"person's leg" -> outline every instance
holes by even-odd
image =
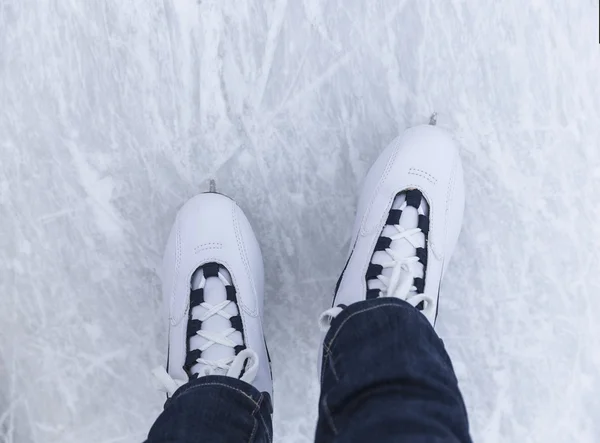
[[[189,443],[202,441],[220,443],[250,442],[265,443],[272,441],[271,403],[269,397],[255,389],[252,385],[230,377],[220,376],[205,376],[192,381],[181,387],[165,404],[165,409],[153,425],[149,433],[147,443],[164,443],[168,442]]]
[[[437,314],[440,283],[459,235],[464,205],[462,169],[458,152],[451,138],[439,128],[423,126],[411,129],[391,144],[378,159],[368,174],[359,203],[350,256],[337,286],[333,307],[324,313],[321,324],[328,329],[322,348],[321,391],[316,442],[470,442],[467,415],[450,360],[433,327]]]
[[[442,343],[425,317],[407,302],[394,298],[378,298],[356,303],[343,310],[332,322],[324,343],[322,375],[317,442],[355,442],[376,441],[380,443],[397,442],[469,442],[467,415],[450,360]]]
[[[195,197],[186,203],[178,214],[167,244],[162,271],[163,294],[169,322],[169,349],[166,369],[160,368],[154,372],[169,396],[164,410],[151,429],[147,441],[151,443],[165,442],[182,443],[202,441],[235,443],[240,442],[272,442],[272,383],[269,359],[262,328],[264,275],[260,248],[249,223],[241,210],[231,199],[217,193],[206,193]]]

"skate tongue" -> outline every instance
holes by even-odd
[[[228,299],[224,283],[217,277],[208,277],[204,284],[204,300],[207,305],[214,306]],[[201,358],[207,360],[214,361],[226,359],[235,357],[235,350],[231,347],[216,343],[214,343],[201,353]],[[201,327],[203,331],[222,332],[231,328],[231,321],[219,315],[214,315],[203,321]],[[227,375],[227,369],[213,368],[203,364],[196,364],[191,369],[191,373],[204,375],[207,370],[214,375]],[[190,338],[190,350],[199,349],[209,343],[208,340],[200,336],[196,335]],[[192,313],[192,319],[199,319],[209,310],[200,305],[193,308]],[[195,273],[192,282],[192,289],[199,288],[202,275],[201,269]],[[235,303],[230,303],[223,311],[233,316],[238,314],[238,310]],[[239,345],[243,344],[241,332],[235,331],[228,337]],[[226,269],[221,267],[219,272],[231,283],[231,278]]]
[[[411,206],[405,206],[406,198],[404,192],[395,198],[391,209],[401,209],[402,213],[400,217],[399,225],[406,230],[417,228],[419,219],[419,213],[417,209]],[[393,240],[389,248],[393,250],[401,257],[415,257],[417,248],[406,239],[400,239],[398,240]],[[389,263],[391,259],[390,255],[384,251],[376,251],[373,255],[371,263],[381,265]],[[406,264],[414,278],[424,278],[424,268],[421,262]],[[378,279],[370,279],[367,283],[368,289],[377,289],[382,290],[386,289],[384,284]],[[425,247],[425,236],[422,232],[411,237],[412,242],[419,247]],[[387,237],[391,237],[399,232],[393,225],[386,225],[383,229],[381,236]],[[393,272],[393,268],[383,268],[382,273],[383,277],[391,278]],[[428,209],[426,201],[422,198],[421,207],[422,212],[428,213]],[[415,294],[413,291],[408,294]]]

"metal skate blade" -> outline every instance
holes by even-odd
[[[437,122],[438,113],[436,112],[434,112],[431,116],[429,121],[429,125],[434,126],[436,126]]]

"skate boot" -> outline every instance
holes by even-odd
[[[433,326],[437,317],[440,283],[450,260],[460,232],[464,207],[464,190],[462,166],[456,145],[450,135],[435,126],[420,126],[408,130],[393,142],[378,158],[366,177],[359,203],[346,266],[337,283],[333,306],[321,316],[321,325],[326,330],[331,319],[339,314],[344,307],[359,301],[380,297],[395,297],[407,302],[422,312]]]
[[[210,375],[222,375],[237,378],[272,396],[272,381],[269,358],[263,334],[263,300],[264,272],[260,248],[249,222],[235,202],[223,195],[212,192],[198,195],[187,202],[179,212],[169,237],[163,261],[162,278],[163,297],[168,315],[169,341],[167,367],[155,370],[155,374],[170,397],[181,386],[191,380]]]

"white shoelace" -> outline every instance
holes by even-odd
[[[433,299],[425,294],[417,294],[417,289],[414,285],[414,276],[409,265],[419,261],[418,256],[401,257],[398,252],[388,247],[385,251],[390,258],[389,262],[381,264],[384,269],[388,268],[392,268],[392,275],[388,278],[382,275],[377,276],[383,287],[380,291],[380,297],[394,297],[405,301],[415,307],[422,302],[424,303],[423,311],[429,311],[433,306]],[[413,241],[413,237],[422,232],[420,228],[406,229],[399,225],[392,225],[398,232],[390,236],[392,241],[403,239],[411,244],[415,248],[419,247]],[[322,330],[327,331],[332,320],[342,312],[342,308],[338,306],[328,309],[320,316],[319,323]]]
[[[198,330],[196,335],[205,339],[205,343],[198,348],[202,353],[215,344],[223,345],[234,349],[237,343],[228,337],[237,331],[235,328],[228,328],[222,331]],[[199,305],[207,311],[199,318],[202,323],[216,315],[229,320],[234,315],[227,312],[226,309],[233,302],[229,300],[225,300],[215,305],[212,305],[206,301]],[[202,358],[197,359],[197,364],[205,365],[202,375],[210,375],[219,369],[227,371],[235,357],[230,357],[217,360],[210,360]],[[217,275],[224,286],[231,284],[226,277],[219,271]],[[199,285],[200,288],[205,288],[206,280],[202,275]]]
[[[203,358],[198,358],[195,364],[202,365],[202,370],[193,372],[199,376],[222,374],[239,379],[252,384],[258,370],[258,355],[253,351],[245,348],[236,355],[216,360]],[[198,330],[195,334],[205,339],[204,344],[197,348],[191,348],[190,351],[199,349],[202,353],[215,344],[233,348],[239,345],[228,336],[238,331],[234,328],[228,328],[222,331]],[[218,315],[228,320],[235,315],[227,313],[226,309],[233,301],[225,300],[215,305],[205,302],[199,305],[205,309],[204,314],[199,317],[200,322],[204,322],[212,317]],[[155,369],[153,373],[163,388],[170,396],[179,388],[189,380],[174,380],[167,372],[163,366]],[[220,271],[217,276],[225,286],[230,284],[227,278]],[[198,288],[204,288],[207,280],[202,276]],[[245,369],[243,368],[247,360],[248,362]]]

